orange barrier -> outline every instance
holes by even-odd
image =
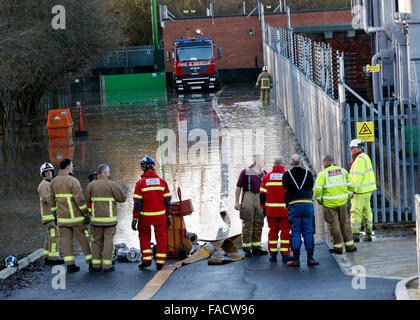
[[[72,135],[72,131],[73,123],[69,109],[55,109],[49,111],[48,116],[48,120],[47,125],[48,133],[50,138],[64,138],[68,137]]]

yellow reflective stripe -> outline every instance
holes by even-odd
[[[44,249],[43,252],[44,255],[48,255],[49,253],[49,251]]]
[[[112,222],[117,221],[117,217],[115,216],[111,217],[91,217],[91,222]]]
[[[266,203],[265,205],[268,207],[286,207],[286,204],[284,203]]]
[[[85,260],[87,261],[92,259],[92,255],[90,254],[86,255],[85,256]]]
[[[153,253],[152,249],[145,249],[147,250],[143,250],[143,253]]]
[[[280,248],[281,253],[282,252],[289,251],[289,248]]]
[[[54,216],[52,215],[46,215],[42,216],[42,221],[51,220],[55,219],[54,218]]]
[[[50,210],[54,212],[55,211],[57,210],[57,206],[53,206],[55,207],[51,207]]]
[[[142,188],[141,191],[144,192],[156,190],[164,191],[165,189],[165,187],[149,187],[145,188]]]
[[[295,200],[297,201],[293,201],[289,203],[289,205],[297,203],[312,203],[312,200]]]
[[[260,192],[265,193],[267,193],[267,190],[264,188],[260,187]]]
[[[104,259],[103,260],[103,264],[106,265],[112,265],[112,260]]]
[[[56,194],[55,197],[62,198],[72,197],[72,194]]]
[[[251,243],[244,243],[243,242],[242,247],[251,247]]]
[[[64,261],[67,261],[65,262],[70,261],[74,261],[75,257],[73,256],[66,256],[64,257]]]
[[[116,200],[112,197],[94,197],[90,199],[93,201],[114,201]]]
[[[340,244],[334,244],[333,247],[336,248],[341,248],[345,245],[342,243],[338,243]]]
[[[51,244],[51,253],[55,253],[57,251],[56,248],[56,243],[52,243],[54,244]]]
[[[72,194],[56,194],[55,196],[58,198],[67,198],[67,201],[69,208],[71,218],[74,218],[74,214],[73,209],[71,202],[70,198],[71,199],[73,197]]]
[[[280,240],[280,243],[284,243],[288,244],[291,242],[288,240]]]
[[[49,253],[48,256],[51,257],[59,257],[59,252],[55,252],[53,253]]]
[[[262,244],[259,242],[254,242],[253,241],[252,246],[259,246]]]
[[[141,215],[148,216],[153,216],[165,214],[166,210],[162,210],[164,211],[154,212],[140,212]]]
[[[100,259],[92,259],[92,264],[101,264],[102,262],[102,260]]]
[[[58,217],[57,219],[59,224],[60,223],[73,223],[77,222],[84,221],[85,218],[82,216],[83,217],[73,218],[62,218]]]
[[[171,197],[171,193],[170,192],[163,195],[165,197]]]
[[[270,243],[268,244],[276,244],[279,242],[277,241],[272,240],[268,242]]]
[[[162,254],[158,253],[157,252],[156,257],[161,257],[165,258],[166,256],[166,254]]]
[[[88,208],[88,212],[92,212],[92,208]]]
[[[50,236],[54,238],[55,236],[55,230],[56,229],[52,228],[50,230]]]
[[[354,245],[354,240],[349,241],[345,242],[345,245],[348,246]]]
[[[278,252],[278,249],[276,248],[270,248],[269,250],[272,252]]]
[[[268,182],[267,181],[266,186],[281,186],[283,185],[282,182]]]
[[[335,199],[348,198],[348,194],[349,195],[347,192],[346,194],[344,194],[333,196],[323,196],[323,199]]]
[[[163,264],[165,263],[165,260],[156,260],[156,263]]]
[[[146,256],[144,257],[143,255],[142,259],[145,260],[152,260],[152,256]]]
[[[80,206],[79,207],[80,210],[84,210],[88,207],[87,206],[85,203],[84,205]]]
[[[142,195],[134,194],[133,198],[142,199],[143,199]]]
[[[314,188],[321,189],[325,187],[323,186],[319,186],[321,185],[314,184]]]

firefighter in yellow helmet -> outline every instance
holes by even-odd
[[[264,102],[269,102],[270,100],[270,91],[273,86],[273,81],[272,77],[270,73],[268,73],[267,68],[268,67],[264,66],[262,72],[258,77],[256,84],[257,89],[259,85],[260,87],[260,92],[261,92],[260,96],[260,100]]]
[[[45,162],[40,168],[40,174],[43,180],[38,187],[38,191],[40,198],[41,218],[43,226],[46,232],[44,244],[44,250],[43,254],[44,258],[44,263],[47,265],[54,265],[63,264],[64,262],[59,255],[59,245],[60,235],[55,222],[55,213],[56,207],[50,207],[48,203],[48,199],[50,192],[50,183],[54,176],[54,168],[51,163]]]
[[[329,249],[331,253],[342,254],[344,246],[347,252],[353,252],[358,249],[354,246],[354,242],[351,229],[347,202],[352,197],[354,190],[354,184],[346,169],[333,165],[333,158],[329,155],[325,155],[322,160],[324,170],[319,173],[316,179],[313,190],[315,199],[323,206],[324,220],[328,223],[333,241],[333,249]]]
[[[367,154],[363,152],[364,143],[358,139],[355,139],[350,142],[349,148],[353,158],[350,164],[350,175],[354,183],[355,193],[351,201],[351,219],[353,238],[356,243],[360,241],[359,237],[362,223],[363,221],[365,234],[363,241],[372,241],[373,217],[372,211],[370,205],[370,201],[372,193],[376,188],[376,184],[375,175],[370,158]]]

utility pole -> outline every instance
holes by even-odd
[[[153,40],[153,44],[154,50],[157,50],[158,48],[158,41],[159,43],[158,37],[157,18],[157,13],[156,0],[151,0],[151,8],[152,26]]]

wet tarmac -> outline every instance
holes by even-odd
[[[79,179],[84,190],[87,186],[89,173],[102,163],[107,163],[111,169],[111,178],[128,188],[127,201],[123,204],[118,205],[119,219],[114,243],[124,242],[130,247],[139,247],[137,232],[130,230],[133,189],[141,174],[139,163],[143,156],[149,155],[156,159],[158,173],[166,179],[174,199],[176,199],[176,189],[181,186],[183,199],[191,198],[195,209],[193,214],[185,218],[187,230],[196,233],[200,239],[211,240],[236,234],[241,232],[241,223],[238,211],[234,210],[234,192],[238,175],[243,168],[250,165],[252,154],[264,153],[266,170],[270,170],[275,157],[282,155],[288,164],[290,155],[296,151],[288,131],[274,104],[263,104],[257,101],[258,94],[251,83],[226,87],[215,105],[215,94],[185,94],[179,96],[170,92],[163,98],[141,102],[127,103],[121,102],[116,105],[106,105],[95,98],[97,94],[82,100],[85,128],[90,134],[86,141],[74,137],[58,144],[50,140],[44,123],[19,130],[10,138],[1,140],[0,163],[0,256],[11,254],[28,254],[43,246],[43,232],[40,221],[39,198],[36,190],[40,181],[39,166],[45,161],[51,161],[57,169],[60,158],[71,157],[74,163],[74,175]],[[77,108],[72,106],[71,111],[74,123],[73,134],[77,129]],[[219,215],[222,210],[226,211],[225,220]],[[265,225],[263,239],[266,239],[267,229]]]

